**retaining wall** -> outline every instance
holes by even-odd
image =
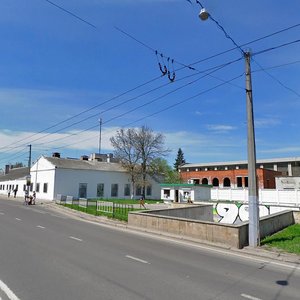
[[[167,210],[136,212],[128,213],[128,225],[132,227],[147,231],[153,232],[173,234],[182,237],[222,244],[230,247],[241,248],[248,245],[248,221],[237,225],[224,224],[207,221],[193,220],[171,216],[169,211],[174,209],[167,209]],[[260,223],[260,237],[263,238],[295,223],[299,223],[300,219],[300,212],[286,211],[261,218]]]

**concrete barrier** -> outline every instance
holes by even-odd
[[[171,216],[172,212],[169,211],[173,209],[169,209],[165,210],[154,211],[132,212],[128,214],[128,225],[141,230],[159,233],[166,233],[189,239],[194,239],[216,243],[240,249],[248,245],[248,222],[243,222],[237,225],[215,223],[210,221],[200,220],[194,220],[173,216]],[[292,224],[299,223],[300,219],[300,212],[285,211],[261,218],[260,223],[260,236],[263,238],[280,230]]]

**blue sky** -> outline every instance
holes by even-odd
[[[65,157],[76,157],[98,151],[99,131],[99,118],[102,117],[102,152],[113,152],[109,140],[119,128],[147,126],[156,131],[164,134],[166,146],[172,150],[168,158],[170,165],[174,163],[178,148],[182,148],[186,161],[193,163],[247,159],[247,134],[245,88],[245,63],[240,51],[235,49],[222,55],[216,55],[235,47],[213,20],[202,21],[197,17],[201,7],[193,0],[191,4],[186,0],[53,0],[52,4],[46,0],[2,0],[0,6],[0,103],[1,107],[0,130],[0,170],[5,164],[19,162],[28,163],[28,145],[32,143],[33,159],[58,151]],[[300,36],[300,25],[243,47],[254,54],[270,48],[293,42],[289,45],[255,55],[251,62],[257,158],[298,157],[300,152],[299,127],[300,91],[299,87],[300,69],[300,43],[296,42]],[[200,1],[239,46],[300,23],[300,1],[265,0],[235,1],[204,0]],[[170,82],[159,70],[158,61],[176,73],[176,81]],[[193,63],[194,70],[182,67]],[[57,5],[70,12],[66,12],[53,5]]]

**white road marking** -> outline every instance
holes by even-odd
[[[22,220],[18,218],[14,218],[18,221],[20,221]]]
[[[2,212],[0,212],[0,215],[4,215],[4,213]],[[1,299],[0,298],[0,300],[1,300]]]
[[[82,241],[84,240],[71,236],[69,236],[69,238],[77,241]]]
[[[127,258],[140,262],[146,264],[151,264],[149,262],[138,258],[132,256],[126,255]]]
[[[10,300],[20,300],[9,288],[5,283],[0,280],[0,288],[7,296]]]
[[[262,300],[262,299],[255,297],[254,297],[250,295],[245,294],[241,294],[241,296],[247,299],[254,300]]]
[[[38,228],[44,229],[46,228],[40,225],[35,226]]]

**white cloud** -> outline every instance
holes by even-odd
[[[222,133],[231,131],[236,129],[236,127],[229,125],[215,125],[211,124],[206,126],[208,130],[218,132],[222,132]]]
[[[273,127],[278,125],[281,124],[281,121],[278,119],[274,117],[270,117],[268,118],[260,118],[256,120],[255,121],[255,127],[260,128],[264,128]]]

